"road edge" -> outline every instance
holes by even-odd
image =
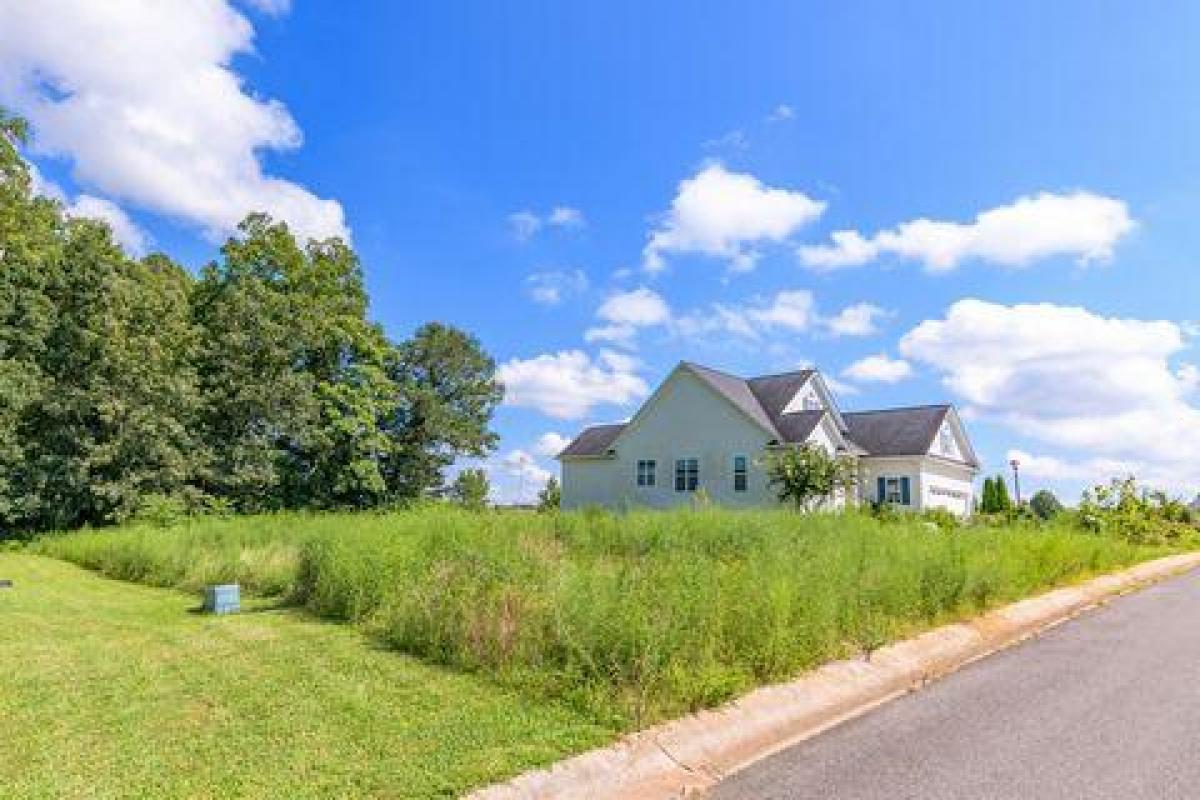
[[[864,713],[962,667],[1040,633],[1110,599],[1200,567],[1200,553],[1186,553],[1150,561],[1073,586],[1053,590],[997,609],[965,622],[946,625],[875,651],[869,658],[828,663],[791,682],[760,688],[718,709],[696,713],[628,735],[617,742],[471,793],[468,800],[549,800],[553,798],[610,798],[614,800],[686,797],[694,795],[755,762]]]

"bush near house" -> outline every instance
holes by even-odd
[[[782,680],[818,664],[1052,586],[1171,552],[1170,540],[1126,537],[1078,527],[1070,520],[1045,525],[1030,521],[943,530],[918,516],[879,519],[857,514],[798,514],[787,511],[738,512],[711,508],[665,512],[528,514],[474,513],[442,505],[389,514],[280,514],[251,517],[192,519],[163,528],[146,524],[44,538],[35,549],[119,578],[195,590],[209,583],[238,580],[249,592],[274,596],[327,618],[356,624],[390,647],[424,660],[486,675],[508,686],[569,704],[612,729],[628,729],[726,700],[759,684]]]

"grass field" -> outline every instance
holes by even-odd
[[[389,515],[301,515],[199,520],[168,529],[146,527],[75,534],[44,540],[38,549],[114,577],[193,590],[210,582],[232,580],[328,619],[351,622],[391,649],[487,678],[529,696],[565,703],[604,729],[626,730],[728,699],[757,685],[788,678],[814,665],[1053,586],[1169,552],[1061,527],[1010,526],[940,532],[917,520],[881,521],[864,516],[706,510],[661,513],[479,514],[433,508]]]
[[[271,610],[259,601],[252,613],[220,618],[192,614],[195,596],[107,580],[63,562],[30,555],[0,553],[0,578],[14,579],[15,589],[0,589],[0,797],[16,799],[158,797],[234,798],[419,797],[455,796],[463,790],[608,740],[612,731],[569,709],[502,688],[481,677],[454,672],[375,647],[353,627],[320,622],[296,611]]]

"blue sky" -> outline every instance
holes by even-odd
[[[397,338],[433,318],[477,333],[514,389],[495,422],[504,439],[491,467],[505,497],[529,494],[553,467],[548,432],[568,437],[588,422],[625,418],[674,363],[685,358],[746,375],[815,364],[840,385],[845,409],[949,401],[959,405],[989,470],[1000,469],[1013,450],[1027,463],[1028,486],[1049,485],[1073,499],[1084,484],[1126,469],[1189,496],[1200,484],[1200,415],[1196,403],[1197,202],[1200,198],[1199,8],[1194,4],[1003,3],[362,3],[347,7],[301,0],[205,1],[188,6],[139,0],[0,2],[0,101],[32,118],[38,137],[30,153],[46,188],[78,212],[110,218],[136,248],[163,248],[194,267],[206,262],[246,204],[267,209],[313,234],[348,232],[366,267],[374,316]],[[834,231],[852,231],[857,251],[829,249]]]

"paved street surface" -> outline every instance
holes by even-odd
[[[965,800],[979,798],[1200,798],[1200,574],[1193,574],[1120,599],[1031,641],[975,664],[939,682],[757,764],[717,786],[712,795],[716,800],[794,798]]]

